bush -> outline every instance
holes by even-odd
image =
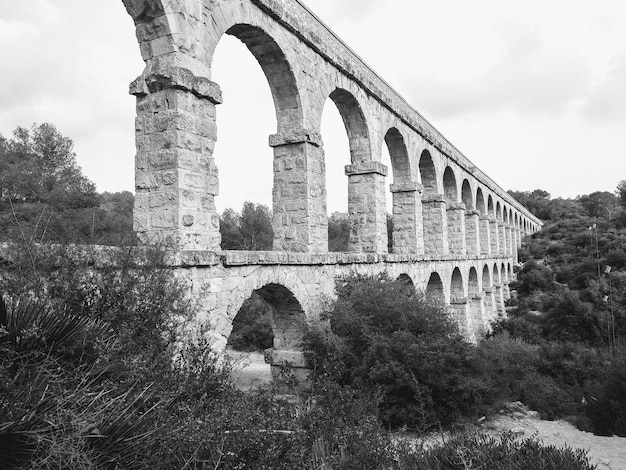
[[[417,468],[427,470],[461,470],[485,468],[503,470],[521,470],[532,469],[555,470],[594,470],[596,467],[590,463],[585,451],[579,449],[575,450],[568,447],[560,448],[553,446],[545,446],[533,438],[517,440],[510,434],[506,434],[498,438],[480,434],[471,434],[457,437],[443,444],[421,453],[416,453],[400,456],[402,468]]]
[[[406,426],[417,429],[424,429],[440,423],[450,424],[463,415],[470,414],[491,398],[491,392],[478,375],[472,360],[471,347],[460,334],[455,320],[446,315],[442,308],[422,295],[407,295],[406,287],[402,282],[390,280],[384,276],[374,277],[355,276],[338,281],[337,288],[338,297],[326,316],[330,321],[330,329],[318,328],[307,335],[308,347],[312,352],[311,361],[317,380],[329,380],[343,386],[349,386],[359,390],[376,390],[379,398],[379,412],[384,425],[393,427]]]
[[[594,427],[594,432],[601,435],[611,435],[615,434],[619,436],[626,437],[626,359],[622,357],[613,362],[609,368],[606,378],[603,382],[598,384],[586,398],[586,413]]]
[[[8,307],[0,304],[0,397],[0,463],[3,468],[21,467],[35,469],[72,468],[76,469],[110,468],[113,464],[124,468],[138,468],[137,460],[150,463],[147,450],[152,441],[154,410],[161,402],[139,385],[135,387],[119,387],[114,378],[121,365],[110,358],[117,346],[105,323],[54,310],[39,302],[14,300]]]

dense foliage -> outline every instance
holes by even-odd
[[[561,200],[554,205],[547,192],[526,193],[531,209],[548,217],[542,230],[526,240],[520,254],[523,265],[511,287],[517,291],[517,298],[512,303],[509,317],[495,326],[492,348],[509,334],[508,342],[516,341],[520,368],[509,386],[511,394],[551,418],[568,418],[583,428],[597,433],[626,435],[626,384],[622,372],[626,364],[625,350],[626,320],[626,256],[623,248],[626,242],[625,206],[622,197],[626,181],[618,185],[617,196],[607,192],[597,192],[571,200]],[[569,211],[556,210],[565,206],[569,207]]]
[[[98,194],[76,166],[70,140],[60,135],[50,124],[18,130],[11,141],[0,137],[0,235],[9,242],[1,251],[0,301],[0,467],[22,469],[207,469],[379,469],[532,468],[586,470],[592,467],[580,452],[543,446],[534,440],[493,439],[482,436],[459,437],[429,450],[408,446],[384,430],[390,426],[424,430],[441,424],[451,426],[510,399],[520,399],[549,417],[574,416],[584,426],[603,433],[622,433],[626,425],[626,362],[606,352],[607,320],[595,310],[609,275],[591,276],[600,259],[614,267],[616,338],[623,336],[621,281],[618,276],[626,264],[621,247],[622,212],[615,204],[600,226],[595,263],[578,265],[572,281],[566,281],[568,248],[556,245],[536,263],[529,259],[542,249],[531,244],[523,251],[528,261],[520,273],[517,315],[498,325],[493,336],[475,347],[466,343],[442,307],[408,290],[406,284],[385,278],[350,277],[337,284],[337,300],[329,305],[327,323],[312,329],[308,337],[316,379],[310,397],[286,400],[268,391],[242,393],[231,385],[228,367],[210,350],[208,326],[192,323],[198,308],[188,299],[186,279],[175,276],[169,267],[167,247],[108,249],[45,242],[127,243],[133,202],[132,193]],[[266,249],[271,228],[268,209],[248,202],[241,214],[227,213],[226,240],[248,249]],[[247,304],[248,319],[241,317],[240,342],[261,348],[269,343],[266,306],[253,297]],[[600,197],[564,203],[551,217],[584,209],[588,216],[608,201]]]
[[[34,126],[30,130],[20,127],[15,130],[11,139],[7,139],[0,135],[0,241],[20,241],[114,245],[135,243],[135,235],[132,230],[132,210],[134,198],[131,192],[97,194],[93,183],[86,178],[77,164],[72,141],[58,132],[53,125],[46,123]]]
[[[231,209],[226,209],[220,219],[220,233],[222,237],[221,245],[222,249],[229,250],[261,251],[272,249],[274,234],[271,223],[271,212],[267,206],[260,204],[255,204],[249,201],[244,203],[242,210],[238,213]]]
[[[491,393],[479,376],[472,360],[472,346],[463,339],[454,320],[446,315],[441,306],[421,295],[411,293],[403,282],[391,280],[385,277],[369,277],[356,276],[342,279],[337,286],[337,298],[327,315],[331,328],[314,330],[309,335],[309,347],[314,352],[311,359],[317,378],[361,390],[375,390],[378,397],[380,416],[385,425],[393,427],[405,426],[415,429],[426,429],[436,425],[452,423],[461,416],[472,414]]]

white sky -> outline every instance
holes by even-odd
[[[613,191],[619,181],[626,178],[626,0],[528,0],[522,1],[468,0],[308,0],[307,5],[381,76],[400,93],[474,163],[506,190],[546,189],[554,196],[571,197],[599,190]],[[99,191],[133,190],[134,166],[134,98],[127,94],[128,85],[143,69],[131,19],[126,13],[121,0],[0,0],[0,134],[9,137],[16,126],[30,127],[32,123],[51,122],[74,141],[78,160],[86,175],[96,183]],[[213,63],[213,80],[221,85],[226,102],[218,107],[218,142],[215,155],[220,172],[219,211],[229,206],[238,210],[246,199],[271,205],[271,153],[266,138],[277,129],[268,84],[251,54],[236,40],[227,36],[219,46]],[[345,210],[347,189],[342,167],[349,162],[347,143],[336,109],[326,106],[322,129],[327,159],[329,211]]]

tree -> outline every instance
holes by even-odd
[[[249,251],[270,250],[272,249],[274,235],[271,223],[271,213],[268,207],[261,204],[256,204],[246,201],[242,209],[240,221],[240,232],[243,238],[244,249]]]
[[[38,202],[50,204],[56,207],[95,207],[98,203],[94,184],[84,176],[76,161],[72,140],[60,134],[54,125],[47,123],[35,125],[30,130],[20,127],[16,128],[13,134],[13,139],[9,140],[2,137],[0,141],[0,203],[17,203]]]
[[[271,224],[271,213],[267,206],[261,204],[257,204],[247,201],[244,204],[240,215],[231,209],[226,209],[220,218],[220,233],[222,237],[221,247],[225,250],[237,250],[254,251],[271,250],[272,248],[274,234]]]
[[[613,193],[606,191],[597,191],[588,195],[578,196],[577,199],[586,211],[590,217],[595,217],[612,218],[616,210],[618,202],[617,198]]]
[[[624,209],[626,209],[626,180],[621,180],[618,184],[616,190],[617,197],[619,198],[619,202]]]
[[[350,227],[350,223],[349,218],[345,215],[334,212],[328,220],[328,252],[347,252],[349,247]]]
[[[94,244],[132,244],[137,241],[132,227],[134,198],[131,192],[97,194],[94,184],[84,176],[76,161],[72,140],[60,134],[53,124],[34,125],[30,130],[20,127],[16,128],[10,140],[0,136],[0,239],[43,242]]]

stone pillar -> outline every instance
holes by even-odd
[[[449,251],[451,254],[466,255],[465,215],[465,203],[453,203],[448,205],[447,211],[448,227]]]
[[[478,292],[470,296],[470,310],[474,335],[477,341],[484,338],[486,334],[485,321],[485,308],[484,295],[482,292]]]
[[[422,200],[422,204],[424,240],[424,248],[425,254],[436,255],[441,255],[448,254],[448,234],[446,210],[446,200],[444,195],[425,196]]]
[[[449,313],[456,319],[459,325],[459,329],[468,341],[472,342],[476,342],[472,320],[472,316],[470,315],[470,311],[468,298],[464,297],[452,297],[448,309]]]
[[[481,232],[480,227],[479,212],[475,210],[471,210],[465,212],[465,223],[466,245],[466,251],[467,255],[479,255],[481,252],[481,239],[480,241]]]
[[[277,251],[306,252],[318,253],[327,251],[328,243],[324,157],[319,133],[304,129],[294,129],[289,132],[271,135],[269,139],[269,145],[274,148],[273,220],[274,241],[273,249]]]
[[[506,300],[507,300],[511,298],[510,288],[509,284],[510,285],[509,281],[506,281],[502,283],[502,291],[503,299]]]
[[[422,193],[422,185],[416,182],[406,182],[408,183],[391,184],[390,189],[393,199],[393,243],[392,247],[394,253],[401,253],[420,254],[424,253],[424,245],[422,219],[423,218],[421,197]]]
[[[489,218],[490,236],[490,254],[493,256],[497,256],[500,252],[500,237],[498,236],[499,232],[498,224],[497,219],[493,218]]]
[[[273,383],[286,392],[293,392],[294,388],[299,391],[305,391],[309,390],[311,385],[310,378],[311,369],[307,368],[307,363],[304,351],[292,349],[282,349],[275,347],[264,350],[264,361],[269,364]]]
[[[513,244],[514,246],[513,237],[513,230],[511,226],[507,225],[505,230],[506,230],[507,249],[507,253],[509,256],[513,254]]]
[[[480,251],[480,255],[489,255],[491,252],[490,221],[487,216],[480,216],[479,221],[479,229]]]
[[[173,66],[141,76],[130,85],[130,93],[136,96],[136,145],[134,229],[143,242],[168,240],[183,250],[220,250],[219,218],[213,201],[219,189],[218,172],[212,154],[217,135],[215,121],[215,105],[222,102],[221,92],[218,85],[203,77],[194,76],[188,69]]]
[[[503,293],[502,284],[494,284],[495,294],[495,311],[498,316],[504,316],[505,312],[504,301]]]
[[[506,228],[504,224],[504,222],[499,222],[498,224],[498,228],[499,248],[498,253],[502,256],[506,256],[507,252],[506,241]]]
[[[497,309],[494,288],[489,287],[484,290],[484,308],[485,314],[484,318],[485,328],[489,328],[490,323],[497,317]]]
[[[345,166],[345,172],[349,179],[348,209],[351,223],[351,228],[349,244],[349,251],[354,252],[388,253],[387,238],[385,192],[385,177],[387,173],[387,167],[380,162],[370,161],[357,163]]]

